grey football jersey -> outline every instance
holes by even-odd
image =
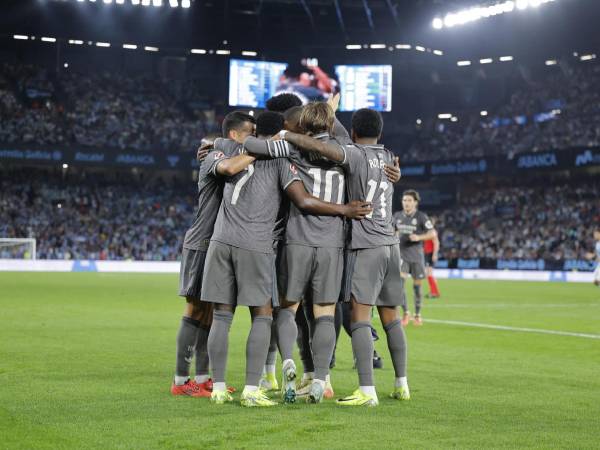
[[[355,144],[346,146],[346,154],[344,165],[347,171],[346,181],[347,183],[348,201],[361,200],[372,202],[373,212],[362,220],[352,220],[349,244],[349,249],[374,248],[398,243],[398,239],[395,234],[392,209],[394,186],[387,178],[383,169],[385,164],[393,165],[393,154],[381,145],[363,145]]]
[[[409,234],[423,234],[434,228],[433,224],[427,215],[418,210],[410,216],[401,211],[394,214],[394,225],[399,234],[401,255],[402,259],[409,262],[420,262],[424,259],[423,245],[422,241],[414,242],[410,241]]]
[[[309,193],[323,201],[340,204],[345,203],[345,174],[341,165],[332,162],[315,153],[302,152],[290,144],[289,160],[297,167],[299,175]],[[301,211],[292,203],[290,209],[286,232],[286,242],[292,244],[306,245],[316,247],[326,247],[343,248],[345,243],[345,230],[343,218],[334,216],[321,216],[306,214]],[[339,141],[324,133],[313,137],[339,144]]]
[[[218,162],[233,155],[239,151],[241,145],[229,139],[217,139],[215,142],[215,149],[208,154],[200,166],[198,177],[198,207],[194,220],[192,224],[185,234],[183,245],[184,248],[194,250],[207,250],[221,202],[223,190],[223,179],[219,179],[216,175],[215,169]]]
[[[257,160],[245,170],[235,176],[227,178],[224,186],[223,197],[215,225],[212,240],[244,249],[266,253],[273,253],[274,232],[284,191],[293,181],[301,181],[294,166],[286,159],[275,159],[273,160]]]

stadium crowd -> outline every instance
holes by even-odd
[[[214,111],[209,114],[192,106],[202,104],[197,99],[199,86],[191,80],[177,92],[172,87],[155,78],[112,72],[85,74],[67,70],[58,76],[35,66],[4,64],[0,72],[0,143],[24,143],[77,145],[145,151],[192,151],[200,138],[218,129]],[[590,64],[560,70],[529,82],[527,86],[513,92],[506,104],[482,117],[478,114],[460,115],[457,122],[446,120],[426,121],[407,146],[392,139],[386,144],[400,155],[403,162],[451,159],[463,157],[478,157],[502,154],[510,157],[519,152],[554,150],[578,146],[600,146],[600,65]],[[389,137],[393,135],[394,123],[391,119],[386,128]]]
[[[86,173],[80,176],[29,172],[0,172],[0,236],[17,238],[30,237],[37,239],[37,257],[43,259],[177,260],[180,256],[182,237],[194,217],[195,197],[193,183],[136,180],[132,178],[109,180],[103,176]],[[552,260],[585,259],[586,252],[592,251],[589,224],[600,223],[600,183],[586,182],[575,186],[562,184],[551,187],[513,187],[478,190],[461,196],[457,204],[447,209],[433,213],[441,239],[440,258],[445,259],[491,258],[496,259],[540,259]],[[0,248],[0,258],[16,256],[14,248]],[[23,256],[24,248],[20,248],[18,256]]]
[[[441,233],[441,253],[445,259],[473,259],[480,258],[503,259],[537,259],[554,260],[585,259],[586,253],[592,251],[591,230],[594,223],[600,223],[600,184],[588,182],[577,185],[562,185],[531,187],[513,187],[479,190],[464,196],[456,207],[442,211],[437,217],[436,227]]]

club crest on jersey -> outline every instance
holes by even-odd
[[[417,220],[418,219],[414,218],[412,220],[412,225],[417,225]]]
[[[215,152],[214,157],[215,161],[217,159],[223,158],[224,157],[224,153],[219,151],[220,152]]]
[[[290,164],[290,171],[295,175],[299,174],[298,173],[296,168],[294,164]]]

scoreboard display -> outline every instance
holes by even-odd
[[[287,63],[247,60],[235,59],[231,59],[230,64],[229,87],[229,106],[242,106],[249,107],[264,108],[267,100],[276,93],[280,78],[287,67]]]
[[[392,103],[392,65],[336,65],[335,71],[338,78],[341,92],[340,111],[354,111],[361,108],[368,108],[380,111],[391,111]]]

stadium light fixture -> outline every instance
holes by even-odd
[[[90,2],[94,3],[97,1],[95,0],[89,0]]]
[[[116,0],[116,3],[119,4],[124,4],[124,0]]]
[[[63,169],[68,169],[69,165],[67,163],[63,163],[62,166]]]
[[[112,0],[103,0],[103,3],[107,4],[111,4],[112,2]]]
[[[441,119],[450,119],[454,116],[450,113],[440,113],[442,114],[438,114],[438,118]]]
[[[451,117],[451,122],[457,122],[458,120],[459,119],[455,116]]]
[[[140,0],[131,0],[132,5],[136,6],[140,4]]]
[[[137,49],[137,45],[133,44],[123,44],[123,48],[126,49],[134,50]]]
[[[417,125],[421,125],[422,123],[422,121],[419,117],[417,120],[416,118],[416,123]]]
[[[160,50],[156,47],[149,46],[145,46],[144,49],[146,51],[153,52],[157,52]]]
[[[347,46],[346,44],[346,49],[350,50],[354,50],[361,49],[362,47],[361,45],[357,44],[348,44]]]
[[[184,8],[190,8],[191,4],[190,0],[182,0],[181,3],[181,7]]]
[[[30,38],[26,35],[21,35],[15,34],[14,36],[13,34],[13,39],[18,40],[27,40]]]
[[[169,0],[169,3],[170,7],[175,8],[179,6],[178,1],[179,0]]]
[[[498,59],[502,62],[514,61],[512,60],[515,59],[511,56],[502,56]]]
[[[69,44],[74,45],[82,45],[85,43],[81,40],[77,40],[71,39],[68,42]]]
[[[56,42],[56,38],[50,37],[43,37],[40,39],[44,42],[52,42],[52,43]]]
[[[245,56],[257,56],[257,52],[253,51],[242,51],[242,55]]]
[[[469,66],[471,65],[471,61],[467,60],[462,60],[457,62],[457,66]]]
[[[142,6],[150,6],[150,0],[142,0],[141,3]]]
[[[216,52],[217,55],[228,55],[230,54],[230,50],[220,49],[219,48]]]
[[[153,0],[152,3],[154,7],[161,7],[162,5],[162,0]]]
[[[438,30],[477,21],[483,18],[487,18],[502,14],[511,12],[515,10],[523,10],[529,7],[537,7],[546,3],[552,2],[555,0],[508,0],[477,6],[453,12],[447,13],[443,18],[438,16],[433,19],[431,23],[433,28]]]
[[[96,42],[96,46],[99,47],[104,47],[106,48],[110,47],[110,43],[106,42]]]
[[[586,54],[588,55],[583,55],[580,57],[580,61],[588,61],[592,60],[596,58],[596,54]]]
[[[204,49],[192,49],[189,51],[193,54],[205,54],[208,52]]]
[[[491,58],[483,58],[485,59],[480,59],[480,64],[489,64],[493,62],[493,59]]]
[[[443,51],[439,50],[433,50],[433,52],[434,54],[439,56],[443,56],[444,52],[443,54]]]
[[[421,46],[415,46],[415,50],[422,52],[425,52],[425,48]]]
[[[396,49],[407,50],[409,50],[413,47],[409,44],[398,44],[394,47],[396,47]]]
[[[483,110],[480,112],[480,116],[484,117],[488,115],[488,112],[485,110]]]
[[[551,66],[556,65],[558,64],[557,60],[546,60],[545,63],[546,66]]]
[[[386,48],[386,44],[371,44],[370,47],[372,49],[384,49]]]

